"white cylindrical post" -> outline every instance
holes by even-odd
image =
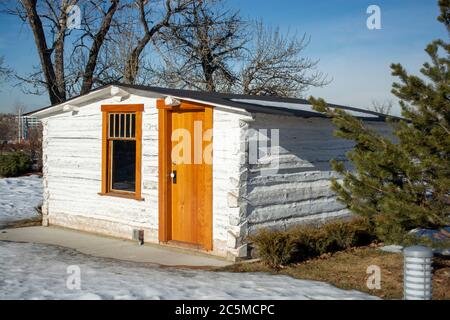
[[[405,248],[403,251],[404,257],[404,300],[432,300],[432,261],[433,253],[431,249],[423,246],[413,246]]]

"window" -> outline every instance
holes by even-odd
[[[106,105],[102,106],[103,118],[103,145],[102,168],[102,190],[101,194],[119,196],[140,199],[141,169],[141,124],[143,105]]]

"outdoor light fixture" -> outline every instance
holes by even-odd
[[[138,241],[139,245],[143,245],[144,243],[144,230],[138,229],[133,229],[132,236],[132,240],[134,240]]]
[[[406,248],[403,250],[404,258],[404,300],[432,300],[432,265],[433,251],[425,246],[412,246]]]
[[[180,101],[170,96],[167,96],[164,101],[166,106],[178,106],[182,103]]]
[[[112,86],[110,90],[110,94],[114,102],[121,102],[128,98],[129,97],[129,93],[121,88],[120,88],[116,86]]]
[[[63,106],[63,111],[69,112],[67,111],[77,112],[79,111],[79,107],[78,107],[74,105],[67,104]]]

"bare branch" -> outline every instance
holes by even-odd
[[[391,100],[386,100],[383,102],[378,101],[376,100],[372,100],[372,105],[370,109],[376,112],[387,115],[391,114],[391,113],[393,106],[393,101]]]
[[[118,6],[120,0],[111,0],[111,4],[108,9],[104,16],[100,27],[96,34],[94,35],[92,45],[90,49],[89,54],[88,60],[84,70],[83,81],[81,87],[80,94],[84,94],[90,91],[92,87],[93,83],[93,77],[96,65],[97,59],[104,41],[106,35],[109,30],[113,16],[117,10]]]
[[[258,95],[299,96],[311,86],[321,87],[330,82],[324,74],[316,70],[318,60],[312,60],[301,55],[311,40],[304,35],[299,38],[295,34],[291,37],[288,35],[283,36],[278,29],[265,28],[262,22],[257,22],[255,28],[255,37],[249,49],[240,73],[240,82],[238,91],[245,94]]]
[[[170,87],[177,86],[185,88],[192,88],[210,91],[230,91],[231,87],[237,80],[233,67],[234,59],[240,56],[246,42],[245,24],[236,12],[232,13],[221,8],[217,2],[209,1],[193,0],[186,9],[180,14],[178,19],[171,24],[166,32],[162,33],[158,43],[157,49],[160,54],[163,65],[159,72],[159,77],[164,84]]]

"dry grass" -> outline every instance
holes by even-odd
[[[42,206],[40,205],[36,207],[35,206],[36,213],[37,211],[38,216],[34,218],[25,219],[13,222],[5,227],[6,228],[20,228],[24,227],[41,226],[42,224]]]
[[[42,219],[40,218],[35,218],[31,219],[27,219],[18,221],[11,224],[6,227],[8,228],[18,228],[36,226],[41,226],[42,224]]]
[[[42,216],[40,216],[35,218],[25,219],[21,220],[12,222],[3,226],[3,229],[9,229],[26,227],[39,226],[43,225],[42,224]]]
[[[354,248],[339,252],[332,255],[323,255],[319,258],[309,260],[298,264],[292,265],[276,270],[272,269],[265,265],[259,262],[253,263],[242,263],[229,266],[220,269],[220,271],[239,272],[267,272],[292,276],[294,278],[324,281],[343,289],[353,289],[361,291],[387,299],[402,299],[403,295],[403,258],[401,254],[389,253],[384,252],[372,247],[364,247],[360,248]],[[435,258],[433,282],[433,299],[450,299],[450,260],[445,260],[441,258]],[[380,267],[381,271],[381,289],[377,290],[369,290],[366,285],[368,275],[366,271],[369,265],[376,265]]]

